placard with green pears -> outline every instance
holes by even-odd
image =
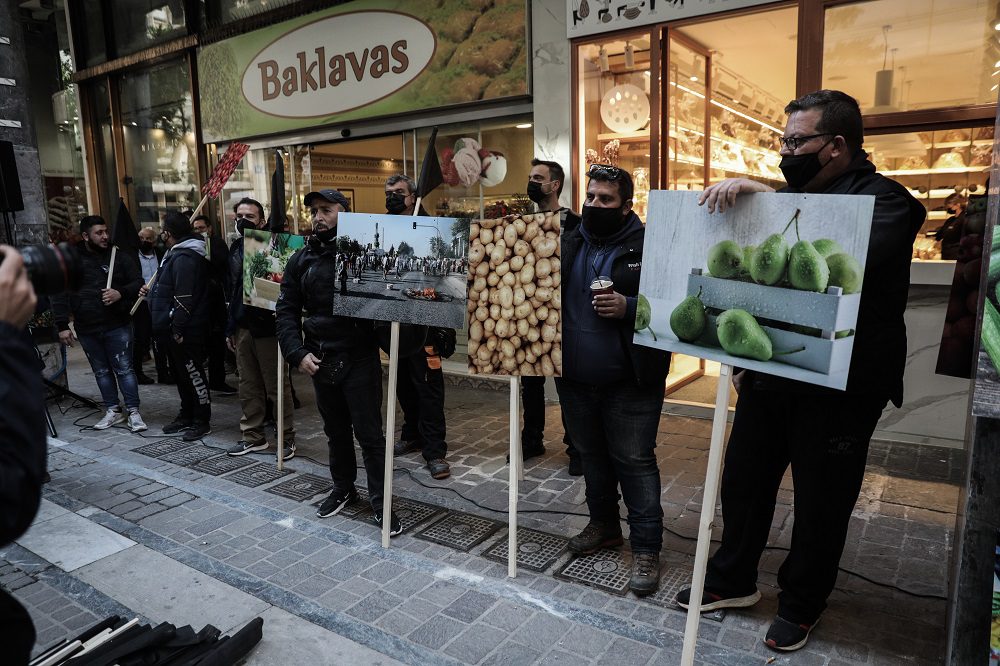
[[[724,213],[712,213],[698,203],[700,192],[654,191],[650,195],[634,338],[636,343],[837,389],[846,388],[863,281],[875,197],[816,194],[764,193],[742,195]]]

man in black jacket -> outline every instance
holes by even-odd
[[[150,293],[150,306],[154,335],[166,345],[171,356],[181,403],[180,412],[173,422],[163,427],[163,432],[168,434],[181,433],[183,441],[196,441],[210,433],[211,401],[205,367],[209,326],[209,307],[208,284],[211,267],[205,253],[205,241],[200,235],[194,234],[189,219],[181,213],[171,212],[165,216],[161,235],[168,250],[160,267],[157,279]],[[145,296],[146,289],[144,285],[141,292]]]
[[[421,350],[400,359],[398,366],[397,397],[404,414],[400,440],[394,445],[394,455],[400,455],[421,450],[432,478],[441,480],[450,477],[450,466],[445,458],[447,454],[446,425],[444,410],[445,393],[441,349],[448,344],[453,348],[455,332],[450,329],[429,327],[425,345]],[[392,215],[427,215],[423,208],[416,210],[416,184],[408,175],[396,174],[386,180],[385,191],[387,212]]]
[[[21,256],[12,246],[0,245],[0,547],[6,546],[25,532],[33,520],[39,507],[46,462],[46,445],[44,393],[38,361],[23,328],[35,311],[36,297],[25,270]],[[32,620],[26,610],[10,595],[0,587],[0,639],[4,647],[4,663],[28,664],[36,633]]]
[[[724,528],[721,545],[708,564],[701,610],[754,605],[761,596],[756,586],[758,562],[768,539],[779,485],[790,463],[794,479],[794,522],[792,546],[779,571],[778,612],[764,640],[769,647],[787,651],[802,648],[824,608],[835,583],[849,523],[862,483],[870,440],[887,400],[900,406],[907,341],[903,316],[907,300],[912,244],[926,214],[922,205],[902,186],[878,174],[862,148],[863,126],[858,101],[839,91],[822,90],[791,101],[785,109],[789,116],[782,141],[782,170],[789,186],[781,191],[834,194],[876,195],[865,275],[847,388],[844,392],[743,370],[733,377],[739,396],[727,450],[721,488]],[[699,200],[711,210],[731,208],[742,193],[772,191],[770,187],[744,179],[727,179],[707,189]],[[686,608],[690,601],[690,589],[679,592],[678,603]]]
[[[240,423],[241,440],[228,450],[230,456],[240,456],[251,452],[267,450],[269,446],[264,428],[268,401],[277,406],[278,370],[278,344],[276,336],[275,313],[262,308],[246,306],[243,302],[244,229],[262,229],[268,224],[262,205],[254,199],[244,198],[235,205],[236,227],[240,235],[232,244],[229,254],[229,272],[230,296],[228,318],[225,333],[229,348],[235,353],[239,375],[239,394],[242,412]],[[286,380],[283,384],[283,460],[290,460],[295,454],[295,436],[293,403],[290,390],[291,382]]]
[[[662,545],[662,509],[660,503],[660,479],[655,450],[670,354],[633,344],[633,338],[645,227],[631,209],[634,187],[628,171],[611,166],[593,165],[588,172],[589,183],[580,227],[563,235],[561,271],[563,324],[562,329],[563,371],[556,384],[568,431],[582,461],[590,523],[569,542],[569,549],[576,554],[588,554],[624,543],[619,518],[619,487],[627,509],[633,564],[630,587],[640,597],[656,592],[659,581],[659,555]],[[602,284],[599,293],[592,288],[596,277],[610,276],[614,285]]]
[[[193,231],[205,239],[207,256],[211,266],[209,288],[210,308],[209,306],[210,333],[208,341],[208,370],[211,390],[223,395],[234,395],[238,389],[226,383],[225,359],[227,342],[225,332],[228,316],[226,304],[226,296],[229,292],[229,255],[224,239],[213,233],[208,216],[199,215],[192,220]]]
[[[80,230],[83,240],[77,245],[83,273],[80,290],[72,294],[63,293],[52,297],[53,311],[61,343],[71,347],[74,339],[78,339],[90,363],[107,412],[93,427],[102,430],[126,421],[132,433],[148,429],[138,412],[140,404],[137,379],[133,366],[133,331],[129,310],[143,285],[136,261],[126,256],[116,258],[109,289],[107,279],[110,266],[109,236],[106,222],[100,216],[86,216],[80,220]],[[120,407],[118,396],[120,388],[128,415]],[[68,327],[71,316],[74,323],[75,333]]]
[[[336,230],[338,213],[349,211],[348,199],[336,189],[307,193],[303,201],[312,214],[313,232],[306,247],[296,252],[287,262],[276,310],[278,339],[284,358],[313,379],[317,403],[328,439],[330,472],[335,487],[316,513],[321,519],[335,514],[359,498],[354,485],[357,475],[354,438],[359,442],[367,476],[368,492],[375,523],[382,527],[385,450],[381,415],[382,387],[381,363],[372,321],[333,315],[337,270]],[[403,532],[398,516],[390,512],[390,536]]]

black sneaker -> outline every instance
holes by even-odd
[[[589,555],[601,549],[619,546],[623,544],[623,538],[620,525],[617,521],[610,523],[591,520],[588,524],[580,533],[569,540],[568,549],[573,553],[579,555]]]
[[[408,440],[402,439],[394,443],[393,451],[396,456],[402,455],[421,450],[421,446],[419,440]]]
[[[186,430],[185,430],[181,440],[190,442],[199,440],[211,433],[211,426],[207,423],[201,423],[195,422]]]
[[[648,596],[657,590],[660,577],[659,554],[654,552],[639,552],[634,554],[630,585],[631,590],[639,597]]]
[[[437,480],[447,479],[450,475],[450,465],[444,458],[429,460],[427,466],[432,477]]]
[[[582,463],[578,457],[570,457],[567,470],[569,475],[578,477],[583,475]]]
[[[753,606],[761,597],[759,590],[754,590],[751,594],[739,596],[726,596],[704,588],[700,612],[707,612],[719,609],[730,608],[743,608]],[[682,608],[689,609],[690,602],[691,588],[684,588],[677,594],[675,601]]]
[[[522,461],[526,461],[530,459],[544,455],[546,451],[543,444],[535,444],[526,446],[522,446]],[[509,465],[510,459],[509,453],[506,457],[506,461]]]
[[[335,488],[317,511],[316,515],[321,518],[329,517],[337,514],[345,507],[354,502],[358,501],[359,497],[355,488],[352,484],[347,490],[339,491]]]
[[[215,393],[222,396],[229,396],[234,395],[239,391],[234,387],[225,383],[217,386],[211,386],[210,390]]]
[[[283,456],[282,460],[287,461],[295,457],[296,449],[294,442],[290,440],[283,443]]]
[[[144,374],[140,373],[136,373],[136,377],[138,385],[150,385],[155,383],[154,379]]]
[[[818,622],[818,620],[812,624],[796,624],[776,615],[774,620],[768,630],[764,641],[767,646],[773,649],[783,651],[794,651],[803,647],[807,642],[810,632]]]
[[[396,536],[402,533],[403,529],[401,523],[394,511],[390,511],[390,519],[389,536],[392,537]],[[372,521],[379,527],[381,531],[383,524],[383,511],[373,511]]]
[[[263,451],[269,448],[269,444],[265,441],[255,444],[242,440],[226,451],[229,456],[239,456],[258,451]]]
[[[170,423],[162,427],[162,432],[165,434],[176,434],[187,430],[193,425],[192,421],[177,417]]]

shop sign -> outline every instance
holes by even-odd
[[[203,47],[198,51],[199,95],[202,130],[205,142],[216,142],[484,100],[527,95],[526,0],[497,0],[491,4],[450,0],[439,7],[402,0],[356,0]]]
[[[567,33],[569,38],[600,34],[637,27],[772,3],[774,0],[573,0],[567,0]]]

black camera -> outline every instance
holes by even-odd
[[[79,288],[82,278],[82,266],[77,250],[66,242],[56,244],[27,246],[20,249],[28,276],[37,295],[51,295],[69,291],[75,291]],[[4,260],[2,254],[0,254],[0,261]]]

